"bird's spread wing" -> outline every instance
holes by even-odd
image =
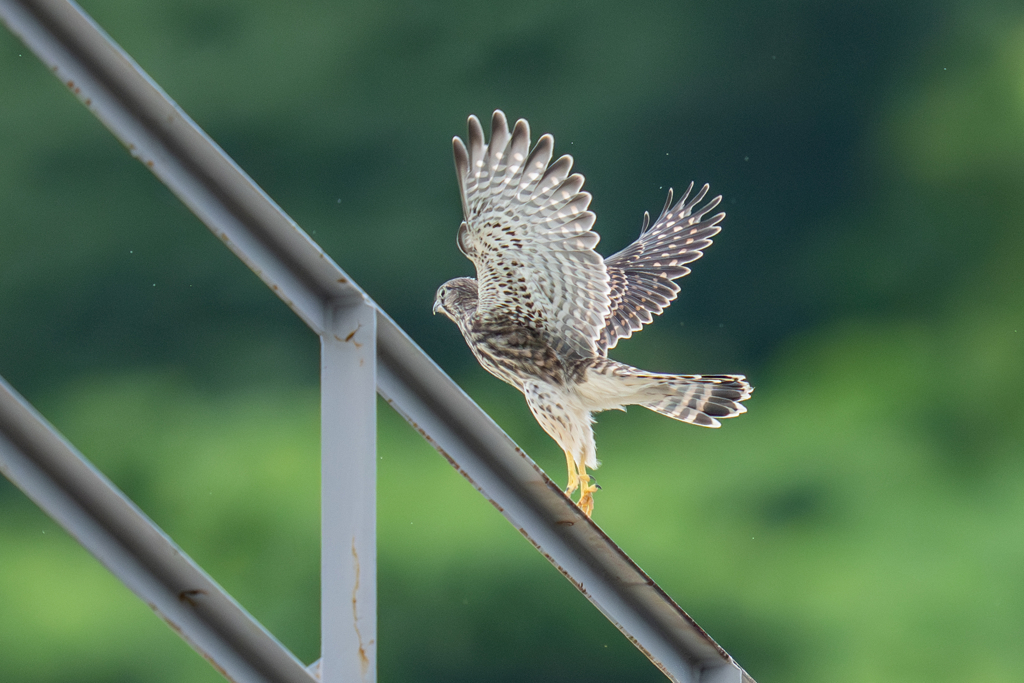
[[[605,260],[611,286],[609,312],[598,340],[598,352],[603,356],[623,338],[628,338],[659,314],[676,298],[680,288],[672,280],[687,275],[691,270],[684,265],[700,258],[705,248],[712,244],[711,238],[721,230],[720,223],[725,217],[724,211],[705,218],[721,202],[721,195],[696,209],[710,188],[705,184],[694,197],[688,198],[693,188],[692,182],[680,201],[673,206],[671,189],[662,213],[654,225],[649,227],[649,214],[645,215],[640,237],[632,245]]]
[[[580,174],[569,175],[573,159],[567,155],[550,164],[554,138],[545,134],[530,153],[530,130],[526,120],[519,120],[510,134],[503,112],[494,112],[490,142],[486,145],[480,121],[473,115],[468,122],[468,147],[457,137],[452,141],[465,218],[457,237],[460,249],[476,265],[479,287],[478,315],[507,317],[539,331],[559,355],[595,356],[601,330],[610,311],[608,274],[603,259],[593,250],[600,237],[590,230],[596,217],[588,208],[592,196],[580,191],[585,180]]]

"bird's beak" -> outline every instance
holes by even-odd
[[[435,299],[435,301],[432,308],[432,313],[436,315],[441,309],[441,302],[439,299]]]

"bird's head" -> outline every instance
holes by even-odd
[[[475,312],[478,300],[477,289],[477,282],[472,278],[456,278],[441,285],[437,291],[433,307],[433,314],[441,312],[459,325]]]

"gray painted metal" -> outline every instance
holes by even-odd
[[[0,18],[37,54],[92,112],[285,302],[323,339],[333,333],[333,311],[370,301],[358,286],[275,204],[77,6],[65,0],[0,0]],[[384,312],[377,308],[377,390],[415,428],[642,651],[673,681],[708,683],[745,682],[753,680],[593,523],[582,514],[543,472]]]
[[[322,652],[321,673],[323,682],[371,683],[377,679],[376,640],[376,423],[376,311],[371,302],[359,301],[354,305],[329,310],[325,332],[322,336],[321,412],[322,454],[321,646]]]
[[[175,543],[88,461],[0,377],[0,471],[143,600],[229,680],[250,683],[309,683],[313,680],[302,664],[186,555]]]

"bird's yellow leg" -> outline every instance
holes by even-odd
[[[591,484],[591,477],[587,474],[585,465],[580,463],[578,476],[580,485],[581,494],[577,505],[589,518],[592,514],[594,505],[593,494],[599,487],[595,484]]]
[[[565,451],[568,471],[568,483],[565,491],[566,495],[571,495],[578,488],[580,483],[577,471],[575,460],[569,451]]]

